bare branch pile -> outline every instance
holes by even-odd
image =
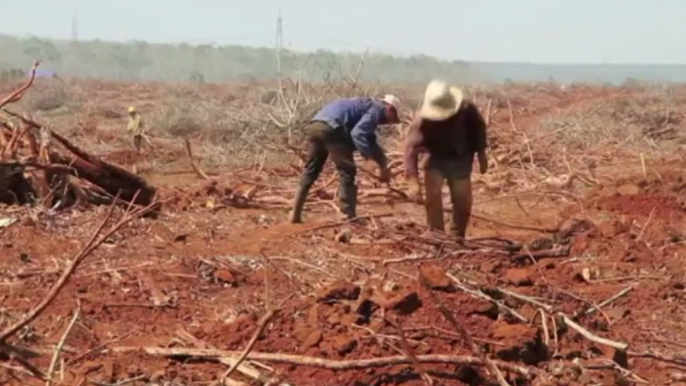
[[[36,122],[27,114],[19,114],[6,108],[10,104],[20,101],[33,84],[38,63],[36,62],[26,83],[5,97],[0,102],[0,182],[0,202],[11,204],[39,203],[46,207],[55,208],[89,203],[100,204],[112,203],[115,196],[126,202],[132,202],[138,205],[148,205],[152,203],[156,194],[156,189],[141,178],[120,167],[104,161],[82,149],[72,142],[52,129]]]

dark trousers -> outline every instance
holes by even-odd
[[[355,183],[356,169],[353,157],[354,147],[348,140],[342,130],[335,130],[323,122],[313,122],[306,127],[308,146],[307,160],[302,174],[298,191],[295,196],[291,216],[291,222],[300,222],[305,201],[310,189],[321,173],[326,161],[330,156],[337,170],[340,179],[339,190],[340,210],[346,218],[356,218],[357,188]]]

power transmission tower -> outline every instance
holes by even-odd
[[[71,37],[72,41],[78,41],[78,15],[76,10],[75,10],[72,17],[72,35]]]
[[[283,26],[281,10],[279,9],[278,13],[277,22],[276,33],[275,46],[277,65],[277,71],[279,78],[281,75],[281,56],[280,56],[283,45]]]

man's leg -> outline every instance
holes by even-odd
[[[291,223],[298,223],[302,222],[302,213],[307,196],[311,187],[319,176],[329,155],[324,142],[319,131],[326,129],[321,127],[322,123],[315,122],[306,129],[308,132],[308,151],[307,160],[301,178],[299,186],[294,198],[290,220]]]
[[[327,146],[339,175],[339,207],[345,219],[351,219],[357,217],[356,206],[357,208],[357,198],[358,188],[355,182],[356,174],[356,166],[353,157],[353,148],[344,143],[338,142],[333,143],[329,142]]]
[[[442,188],[444,179],[444,175],[438,168],[428,167],[425,171],[425,204],[427,220],[427,226],[431,229],[443,232],[445,231],[442,200]]]
[[[457,236],[462,238],[466,238],[466,230],[470,218],[473,198],[472,195],[471,177],[463,178],[459,178],[449,177],[448,182],[453,207],[452,214],[451,232]]]
[[[139,135],[134,135],[133,138],[133,142],[135,149],[136,147],[137,152],[140,152],[141,148],[141,136]]]

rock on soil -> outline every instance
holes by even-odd
[[[321,341],[322,341],[323,335],[322,330],[318,329],[317,329],[308,334],[305,338],[302,344],[303,349],[309,349],[309,348],[318,346]]]
[[[541,331],[537,328],[522,324],[509,324],[501,323],[496,326],[493,332],[493,338],[506,344],[497,348],[496,355],[501,359],[507,361],[521,361],[528,365],[535,365],[548,359],[548,349],[542,341]]]
[[[633,184],[625,184],[623,185],[622,185],[617,188],[617,192],[618,194],[623,196],[636,195],[640,193],[640,189],[637,185]]]
[[[454,287],[451,279],[447,275],[443,268],[435,264],[425,264],[420,267],[420,274],[424,279],[429,288],[436,290],[449,291],[454,291]]]
[[[413,313],[420,308],[421,308],[423,304],[416,291],[407,291],[391,298],[380,301],[385,309],[394,311],[401,315],[408,315]]]
[[[237,280],[234,275],[230,270],[226,269],[218,269],[214,274],[214,278],[219,282],[227,284],[233,285],[237,284]]]
[[[372,295],[370,291],[365,291],[360,297],[356,303],[353,309],[355,313],[359,316],[358,323],[368,323],[371,317],[376,310],[378,310],[379,306],[372,298]]]
[[[489,318],[493,320],[497,319],[499,315],[499,309],[498,305],[490,301],[484,299],[478,298],[469,298],[469,300],[465,303],[460,304],[460,307],[469,311],[468,314],[472,314],[481,315]]]
[[[556,236],[556,239],[561,240],[567,239],[573,235],[579,233],[590,231],[595,227],[594,223],[586,219],[582,219],[573,218],[564,221],[559,227],[559,231]]]
[[[598,224],[598,232],[599,230],[601,236],[605,238],[610,238],[615,236],[618,234],[618,230],[614,221],[608,220],[606,220]]]
[[[331,342],[333,349],[341,355],[345,355],[354,349],[357,345],[357,341],[351,337],[345,334],[341,334],[333,338]]]
[[[344,281],[338,281],[329,286],[324,288],[317,293],[317,302],[331,302],[343,300],[357,300],[360,294],[360,287]]]
[[[518,268],[514,268],[507,271],[503,278],[505,282],[512,284],[516,286],[529,286],[533,285],[533,281],[527,269]]]

